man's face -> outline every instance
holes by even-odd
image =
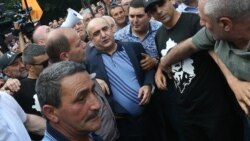
[[[13,63],[3,70],[3,71],[8,77],[13,78],[26,78],[28,73],[28,72],[25,67],[21,59],[21,57],[19,57],[15,59]]]
[[[89,36],[91,40],[94,44],[96,48],[103,51],[108,50],[113,47],[113,46],[115,43],[113,33],[109,24],[103,19],[98,19],[92,22],[91,21],[91,26],[88,27],[89,35]]]
[[[83,23],[84,22],[77,22],[79,23],[75,24],[73,28],[75,29],[82,40],[86,40],[85,39],[87,36],[85,29],[85,27]]]
[[[49,32],[53,29],[51,27],[44,25],[40,25],[42,26],[38,26],[34,32],[33,35],[33,39],[35,43],[41,45],[45,45],[48,38],[48,36]]]
[[[128,14],[129,4],[132,0],[122,0],[121,3],[122,6],[124,10],[126,15]]]
[[[71,32],[73,33],[68,33],[70,34],[69,39],[68,39],[71,46],[70,45],[70,49],[68,53],[67,52],[68,56],[68,58],[70,61],[79,62],[77,63],[82,63],[85,59],[85,50],[87,46],[85,42],[81,40],[79,36],[76,32]]]
[[[89,75],[87,72],[81,72],[68,76],[61,80],[61,90],[62,94],[61,99],[61,106],[54,111],[59,119],[58,123],[60,124],[60,127],[72,132],[78,135],[82,135],[82,134],[86,135],[86,133],[92,132],[98,129],[101,125],[101,121],[99,116],[98,115],[100,107],[100,103],[96,97],[95,95],[94,84]]]
[[[100,8],[99,10],[98,8],[98,13],[102,15],[102,17],[105,13],[104,8]]]
[[[84,16],[83,14],[83,22],[85,26],[87,26],[90,20],[94,18],[93,17],[92,14],[88,13],[87,12]]]
[[[131,7],[129,9],[129,19],[131,24],[132,30],[132,31],[137,32],[143,32],[148,31],[148,29],[150,18],[146,12],[145,14],[145,11],[143,7],[139,8],[135,8]]]
[[[37,77],[39,76],[39,75],[43,70],[44,69],[48,66],[48,62],[49,58],[47,54],[42,54],[44,55],[38,55],[40,56],[33,57],[33,62],[35,63],[31,64],[29,64],[33,66],[33,70]]]
[[[204,10],[205,2],[204,0],[200,0],[198,4],[199,13],[200,19],[200,23],[201,25],[206,27],[208,29],[215,39],[222,39],[223,35],[223,33],[224,33],[222,28],[218,25],[220,24],[210,18],[206,15],[205,16]]]
[[[172,24],[173,17],[174,15],[175,9],[172,4],[171,0],[162,0],[161,2],[157,4],[148,11],[154,18],[154,19],[163,23],[164,24],[169,25],[167,24]]]
[[[115,21],[117,23],[115,24],[121,25],[125,23],[126,22],[126,18],[125,13],[122,7],[118,6],[112,9],[111,10],[111,15]]]

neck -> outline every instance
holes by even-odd
[[[120,24],[117,23],[117,27],[122,28],[126,26],[126,20],[124,23]]]
[[[29,71],[28,76],[27,78],[32,79],[37,79],[38,77],[35,72],[31,71]]]
[[[241,40],[237,40],[239,41],[235,41],[233,42],[236,48],[239,49],[244,50],[248,49],[248,46],[250,46],[250,40],[243,40],[245,41]]]
[[[111,55],[116,51],[117,47],[117,43],[114,42],[114,43],[110,49],[106,51],[109,55]]]
[[[132,28],[132,32],[137,36],[141,39],[139,40],[143,40],[145,36],[146,36],[149,31],[149,24],[146,29],[147,30],[138,31],[134,31]]]
[[[60,126],[59,128],[59,126],[55,124],[51,124],[51,125],[55,130],[71,141],[93,141],[90,138],[88,133],[86,133],[82,132],[78,134],[77,132],[73,132],[76,130],[72,129],[74,130],[68,128],[66,129],[67,128]]]
[[[175,26],[179,19],[181,15],[182,14],[177,11],[175,11],[172,18],[169,22],[165,23],[163,23],[163,24],[166,29],[170,29]]]

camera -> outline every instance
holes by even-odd
[[[32,11],[31,7],[24,9],[22,9],[21,3],[19,3],[15,4],[12,8],[12,10],[5,10],[4,3],[0,3],[0,25],[2,20],[2,22],[10,20],[13,24],[12,26],[14,25],[18,25],[19,27],[19,29],[16,29],[15,27],[11,29],[13,34],[13,35],[18,36],[18,33],[21,32],[27,36],[29,38],[31,37],[33,32],[35,28],[33,23],[31,22],[30,13]]]

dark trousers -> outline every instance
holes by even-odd
[[[147,118],[144,114],[139,117],[133,117],[129,115],[118,115],[116,118],[116,120],[119,132],[120,132],[120,136],[118,140],[119,141],[147,141],[147,135],[148,123]]]

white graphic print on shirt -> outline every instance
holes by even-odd
[[[37,111],[41,112],[41,108],[38,100],[37,94],[36,93],[33,97],[33,98],[35,102],[34,103],[36,104],[32,105],[32,108],[36,110]]]
[[[176,88],[178,89],[180,93],[183,93],[186,87],[190,84],[192,80],[195,76],[193,62],[193,60],[189,58],[186,59],[181,61],[177,63],[172,65],[172,71],[175,84]],[[171,50],[176,44],[173,40],[169,38],[168,42],[167,40],[166,43],[166,49],[161,50],[162,56],[163,56]]]

